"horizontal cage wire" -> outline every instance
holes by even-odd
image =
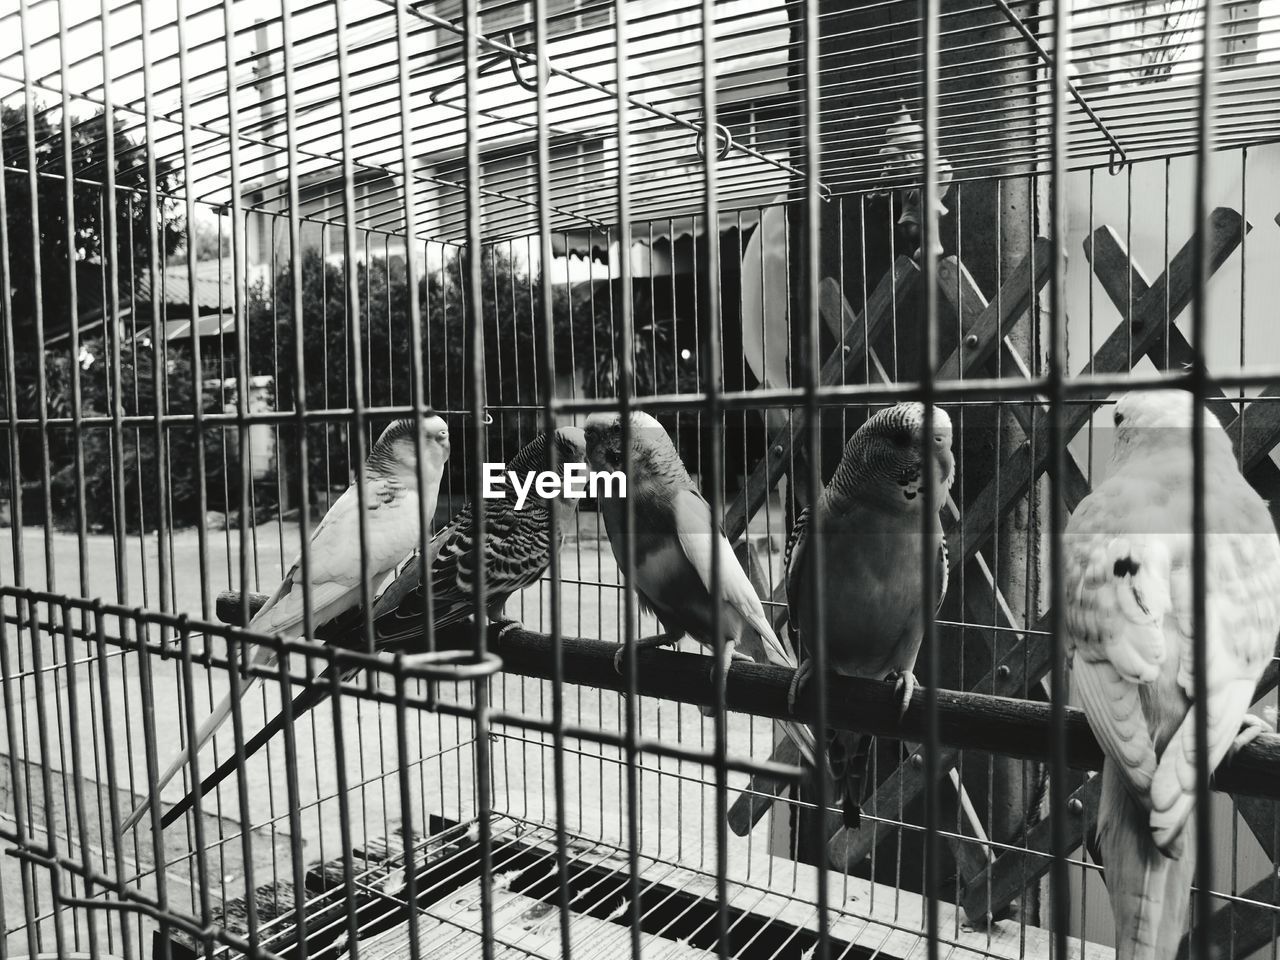
[[[1275,960],[1280,952],[1280,737],[1274,733],[1280,623],[1280,346],[1274,321],[1280,234],[1280,2],[801,1],[623,0],[21,0],[0,15],[0,310],[4,314],[0,590],[0,921],[2,957],[197,958],[939,957]]]

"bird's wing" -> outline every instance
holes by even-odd
[[[1215,769],[1227,753],[1252,702],[1258,680],[1274,653],[1280,618],[1280,547],[1264,505],[1251,489],[1235,491],[1217,490],[1217,502],[1210,507],[1209,528],[1206,544],[1207,744],[1209,770]],[[1152,808],[1151,823],[1161,849],[1176,844],[1194,803],[1196,743],[1194,710],[1189,710],[1162,753],[1151,789]],[[1177,633],[1178,683],[1190,703],[1194,698],[1194,661],[1191,552],[1191,537],[1183,537],[1187,561],[1173,567],[1171,594]]]
[[[795,659],[778,639],[765,615],[763,605],[760,599],[723,533],[713,524],[709,505],[695,490],[683,489],[673,494],[672,505],[677,535],[683,553],[695,570],[708,592],[714,595],[712,584],[712,561],[713,537],[718,538],[718,569],[721,600],[740,616],[749,626],[760,634],[768,660],[779,665],[795,667]]]
[[[936,581],[938,585],[938,595],[935,607],[935,616],[941,609],[946,597],[949,583],[949,556],[946,538],[942,535],[939,539],[938,564],[938,572]]]
[[[318,627],[358,602],[364,561],[360,547],[360,506],[356,488],[351,487],[335,502],[316,528],[310,542],[308,571],[313,622]],[[405,487],[391,486],[378,479],[368,481],[365,511],[367,562],[371,577],[376,579],[395,567],[413,547],[416,536],[416,523],[406,521],[403,507],[417,512],[416,496]],[[267,633],[281,633],[298,630],[303,619],[301,561],[300,553],[271,601],[259,610],[250,624],[251,629]]]
[[[1096,531],[1123,529],[1123,519],[1093,504],[1068,527],[1067,584],[1067,640],[1074,648],[1073,674],[1077,690],[1095,735],[1131,790],[1145,803],[1156,767],[1156,755],[1140,693],[1142,686],[1156,682],[1168,653],[1164,622],[1169,606],[1169,552],[1161,536],[1124,537]],[[1103,504],[1115,509],[1124,506],[1101,489]]]
[[[550,521],[545,511],[531,505],[520,511],[502,500],[486,511],[484,555],[486,567],[486,591],[490,606],[535,583],[542,575],[549,561]],[[472,513],[469,504],[439,536],[439,544],[433,543],[434,556],[431,565],[433,622],[437,630],[462,622],[474,614],[474,545]],[[407,635],[421,633],[423,592],[419,589],[402,595],[384,610],[377,610],[379,644],[386,646]]]

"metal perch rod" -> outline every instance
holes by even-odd
[[[1052,740],[1050,704],[939,688],[936,694],[941,745],[1043,761],[1049,759]],[[830,675],[827,679],[827,726],[909,741],[924,741],[926,727],[925,694],[917,690],[906,713],[898,720],[898,700],[891,683]],[[665,650],[639,651],[638,694],[702,706],[716,705],[710,656]],[[815,720],[812,704],[802,692],[794,714],[787,708],[787,689],[793,673],[783,667],[735,661],[728,672],[726,705],[729,710],[777,719]],[[1280,800],[1280,735],[1263,734],[1219,767],[1213,779],[1216,790]],[[613,667],[618,645],[605,641],[565,636],[562,641],[565,682],[618,692],[626,689],[626,677]],[[552,636],[517,627],[503,632],[497,624],[489,629],[488,649],[501,657],[506,672],[550,681],[553,671]],[[1099,770],[1103,756],[1081,709],[1066,708],[1066,763],[1076,770]],[[240,593],[226,591],[217,597],[216,616],[225,622],[239,622]],[[440,644],[471,646],[471,630],[446,631]],[[249,593],[250,614],[267,600],[266,594]],[[350,645],[360,650],[364,643],[354,634]]]

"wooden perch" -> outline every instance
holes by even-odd
[[[1053,739],[1050,705],[1038,702],[941,689],[936,692],[941,746],[987,751],[1030,760],[1048,760]],[[828,727],[917,742],[926,739],[925,691],[917,690],[905,714],[899,719],[894,683],[835,676],[827,678]],[[640,695],[711,707],[716,703],[711,656],[666,650],[638,651],[637,691]],[[794,672],[772,665],[736,661],[728,671],[726,704],[729,710],[777,719],[816,720],[810,698],[804,698],[794,714],[787,707],[787,691]],[[1263,734],[1215,773],[1215,788],[1228,792],[1280,799],[1280,735]],[[613,667],[617,643],[565,636],[562,640],[564,682],[624,693],[628,679]],[[524,629],[491,625],[488,635],[489,650],[501,656],[504,672],[542,679],[553,679],[552,637]],[[1081,710],[1067,707],[1065,723],[1066,763],[1076,770],[1099,770],[1103,756]],[[225,622],[239,622],[239,594],[223,593],[217,598],[217,616]],[[266,594],[249,594],[251,612],[266,601]],[[451,636],[467,639],[465,631]]]

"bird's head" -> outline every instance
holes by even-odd
[[[587,463],[585,432],[577,426],[563,426],[551,433],[555,447],[555,468],[562,473],[564,465],[572,463],[583,464]],[[507,470],[520,474],[537,473],[548,469],[546,434],[540,434],[510,459]],[[577,507],[578,499],[560,496],[556,498],[572,507]],[[536,494],[536,485],[529,488],[528,498],[540,501],[545,499]],[[514,498],[514,491],[507,487],[510,496]]]
[[[647,413],[636,411],[630,415],[630,436],[632,456],[632,472],[638,476],[654,473],[665,475],[676,473],[687,479],[682,463],[668,434],[659,422]],[[622,471],[625,465],[623,453],[622,422],[621,415],[616,412],[599,412],[589,416],[584,426],[587,461],[592,469],[598,471]]]
[[[416,421],[412,417],[395,421],[385,429],[374,444],[368,456],[368,465],[374,470],[386,475],[416,477],[418,467],[417,448],[415,437]],[[438,471],[448,459],[450,451],[450,437],[448,428],[443,418],[428,410],[422,421],[423,450],[426,460],[424,468],[433,467]]]
[[[558,463],[587,463],[586,433],[582,428],[574,426],[564,426],[557,429],[553,435],[557,450]]]
[[[862,425],[848,442],[833,484],[851,494],[858,493],[875,496],[879,501],[905,507],[920,503],[920,493],[926,481],[925,470],[931,469],[936,490],[943,491],[949,488],[954,478],[955,464],[951,448],[952,426],[949,416],[942,408],[934,407],[930,436],[925,435],[925,409],[922,403],[905,402],[877,412]]]
[[[1112,411],[1112,419],[1115,427],[1113,460],[1121,460],[1138,450],[1184,451],[1190,455],[1195,399],[1189,392],[1176,389],[1155,389],[1128,392],[1118,399]],[[1230,455],[1230,441],[1216,416],[1206,410],[1204,418],[1207,444]]]

